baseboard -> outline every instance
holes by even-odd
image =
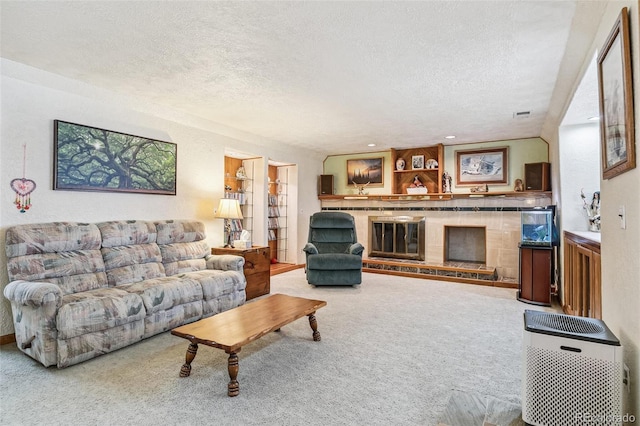
[[[0,337],[0,345],[11,344],[9,343],[14,343],[16,342],[15,333],[10,334],[1,336]]]
[[[285,264],[284,263],[280,264],[272,265],[270,273],[271,276],[276,275],[293,270],[298,269],[304,268],[305,264]]]

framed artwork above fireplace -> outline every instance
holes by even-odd
[[[456,151],[456,185],[500,184],[507,184],[508,180],[508,146],[501,148],[495,148],[461,151]]]
[[[384,157],[374,158],[350,159],[347,160],[347,185],[358,185],[381,186],[383,185],[383,163]]]

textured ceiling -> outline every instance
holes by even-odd
[[[453,144],[540,136],[552,99],[577,7],[577,1],[450,1],[414,2],[229,2],[179,1],[1,2],[1,56],[12,60],[127,95],[132,95],[285,144],[303,146],[331,154],[453,143],[443,136],[456,135]],[[531,111],[529,118],[513,119],[514,112]]]

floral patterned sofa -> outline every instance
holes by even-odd
[[[194,221],[171,220],[154,222],[133,220],[104,222],[95,224],[66,222],[20,225],[7,228],[6,239],[7,267],[10,283],[4,288],[4,295],[11,302],[17,346],[24,352],[46,366],[67,367],[123,347],[178,326],[242,305],[246,299],[245,291],[246,281],[243,272],[244,259],[240,256],[212,255],[205,241],[204,224]]]

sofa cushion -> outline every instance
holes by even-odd
[[[170,309],[175,306],[200,300],[202,300],[203,296],[202,288],[196,280],[185,277],[162,277],[160,278],[150,279],[117,287],[128,292],[138,294],[142,299],[144,303],[147,315],[161,311]]]
[[[159,245],[161,253],[166,275],[169,276],[188,272],[206,270],[206,261],[205,257],[210,254],[210,249],[205,241]]]
[[[202,222],[182,220],[168,220],[166,221],[159,221],[155,222],[157,233],[157,243],[161,245],[166,244],[192,242],[204,240],[206,237],[204,224]]]
[[[158,242],[161,252],[166,275],[170,276],[193,271],[198,271],[206,269],[206,264],[205,257],[211,253],[208,244],[204,241],[205,237],[205,231],[204,224],[196,221],[176,220],[156,222],[156,227],[158,234]]]
[[[111,247],[106,247],[101,250],[105,265],[109,286],[115,286],[124,285],[149,279],[158,278],[166,276],[164,268],[161,262],[162,259],[160,249],[156,243],[125,246]]]
[[[118,286],[166,276],[159,248],[156,243],[157,236],[155,225],[151,222],[131,220],[133,221],[113,221],[98,223],[97,225],[102,235],[102,256],[104,260],[109,286]]]
[[[129,221],[116,221],[102,222],[96,224],[100,231],[102,242],[102,247],[112,247],[155,243],[157,235],[155,226],[152,222],[131,220]]]
[[[79,250],[98,250],[101,245],[101,235],[96,225],[83,223],[69,222],[54,222],[52,223],[18,225],[8,228],[6,232],[6,253],[8,258],[36,254],[65,252]]]
[[[204,301],[217,298],[221,296],[244,290],[246,286],[246,280],[243,274],[233,271],[209,270],[190,272],[178,275],[177,278],[194,280],[201,285],[204,297]]]
[[[100,288],[107,287],[104,263],[100,251],[100,233],[96,225],[71,222],[56,222],[51,223],[13,226],[7,229],[6,236],[7,269],[9,280],[44,281],[58,285],[63,294],[68,294]]]
[[[107,287],[107,282],[103,260],[99,250],[79,250],[60,253],[50,253],[21,256],[8,259],[8,270],[11,281],[18,280],[45,282],[53,283],[59,286],[63,294],[67,294]]]
[[[307,269],[322,270],[341,270],[362,269],[362,258],[357,255],[337,253],[327,253],[325,254],[317,254],[312,256],[308,256],[307,261]]]
[[[102,288],[63,296],[62,305],[59,309],[57,316],[58,339],[66,339],[88,333],[100,331],[145,318],[145,311],[141,297],[137,294],[129,293],[120,289],[110,288]]]

